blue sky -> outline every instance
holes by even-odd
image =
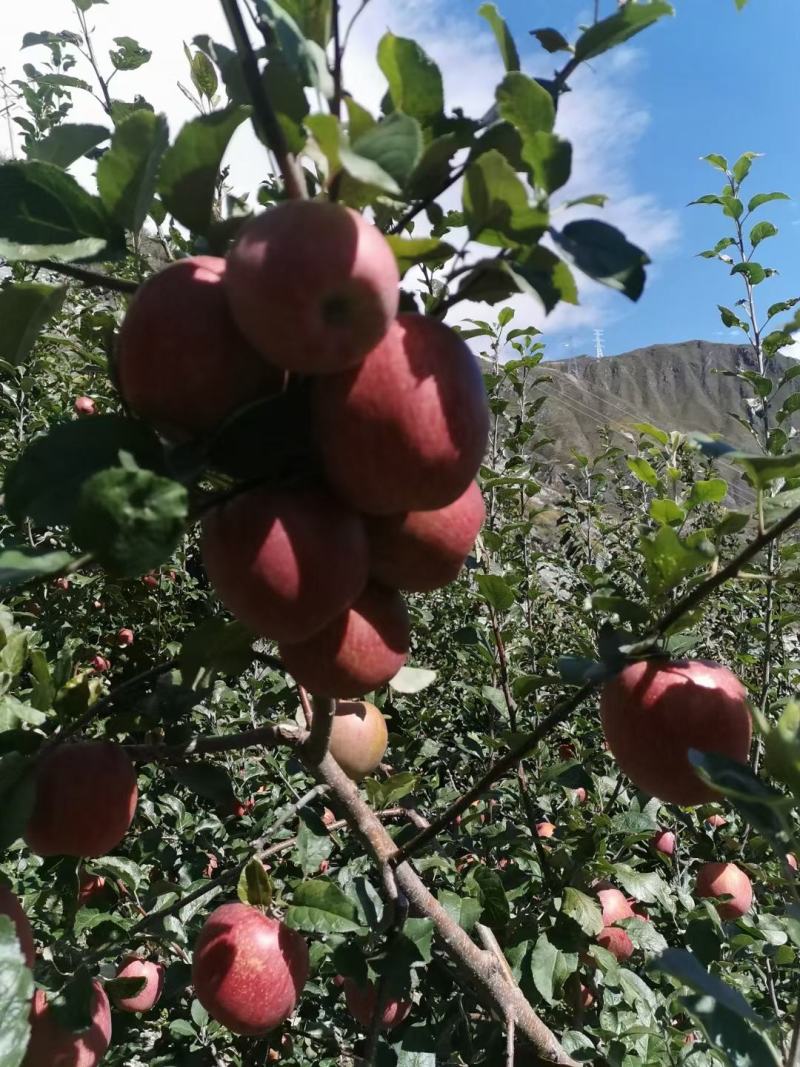
[[[800,5],[794,0],[753,0],[738,14],[732,0],[675,0],[676,15],[641,33],[629,47],[636,54],[626,74],[627,105],[635,102],[648,116],[635,145],[626,155],[625,166],[632,189],[651,196],[677,223],[675,238],[652,250],[654,262],[645,294],[636,305],[617,297],[613,304],[603,303],[598,325],[605,329],[606,349],[610,354],[647,344],[697,338],[726,341],[732,335],[722,327],[715,305],[732,304],[740,295],[737,278],[730,278],[724,265],[694,257],[727,231],[717,208],[685,206],[700,193],[719,191],[719,175],[698,158],[712,151],[734,158],[745,149],[764,153],[751,171],[750,192],[783,190],[794,202],[768,204],[757,217],[769,218],[779,227],[780,235],[764,243],[761,260],[780,269],[780,276],[762,284],[759,293],[763,304],[800,294],[800,141],[797,118]],[[570,0],[546,0],[533,5],[524,0],[511,0],[500,5],[529,61],[542,68],[528,29],[551,25],[572,38],[578,24],[588,16],[588,5]],[[590,344],[591,330],[560,331],[553,339],[556,349],[568,339],[580,350]],[[610,56],[593,64],[600,78]],[[581,94],[592,93],[591,79],[580,84]],[[647,234],[638,234],[639,241],[649,251]]]

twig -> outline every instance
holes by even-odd
[[[92,67],[103,95],[104,107],[107,114],[111,116],[113,108],[107,82],[101,73],[95,55],[91,37],[83,10],[75,3],[76,12],[83,32],[86,49],[84,54]]]
[[[334,55],[333,72],[334,91],[331,103],[331,111],[337,118],[341,118],[342,88],[342,67],[343,51],[340,40],[340,21],[339,0],[332,0],[331,9]]]
[[[75,279],[82,282],[88,286],[106,289],[110,291],[132,294],[138,290],[139,283],[77,266],[71,263],[64,263],[54,260],[47,259],[38,261],[37,266]]]
[[[336,700],[314,696],[312,698],[313,710],[310,730],[307,738],[303,743],[303,760],[310,765],[315,765],[319,763],[328,751],[336,708]]]
[[[155,745],[125,745],[125,749],[131,759],[144,762],[154,762],[182,760],[189,756],[241,750],[250,747],[273,748],[283,745],[292,746],[302,742],[306,736],[295,723],[282,723],[233,734],[226,734],[215,736],[197,736],[183,743],[174,745],[159,744]]]
[[[312,727],[313,719],[313,712],[309,696],[307,690],[302,686],[298,684],[297,687],[299,697],[307,728],[310,731]]]
[[[289,150],[286,137],[261,79],[257,60],[238,5],[237,0],[220,0],[240,59],[245,80],[257,120],[267,144],[274,154],[283,179],[287,196],[293,199],[304,199],[307,194],[302,172],[294,156]]]

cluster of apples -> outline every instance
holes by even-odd
[[[115,373],[126,405],[173,443],[208,438],[249,405],[280,396],[300,376],[309,387],[309,400],[299,417],[311,469],[246,489],[207,512],[202,521],[201,553],[212,585],[225,606],[254,633],[276,642],[287,669],[305,687],[325,697],[359,697],[389,680],[405,662],[410,640],[407,610],[400,591],[425,592],[452,582],[471,549],[484,518],[484,504],[475,480],[488,441],[488,407],[480,366],[460,337],[440,321],[414,313],[399,313],[399,273],[391,247],[379,231],[356,212],[328,201],[291,201],[278,204],[245,225],[225,259],[203,256],[177,261],[149,279],[134,297],[120,330]]]

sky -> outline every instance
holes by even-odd
[[[550,359],[594,352],[594,330],[602,330],[606,355],[648,345],[700,338],[712,341],[741,340],[721,324],[716,304],[732,306],[741,294],[741,284],[722,264],[697,258],[696,253],[729,232],[717,208],[686,206],[700,194],[719,191],[721,177],[699,158],[713,151],[734,159],[746,149],[764,154],[754,164],[749,192],[784,190],[793,201],[769,204],[759,217],[771,219],[781,232],[763,245],[762,262],[781,271],[757,290],[762,305],[800,295],[800,143],[797,133],[798,49],[800,42],[800,4],[795,0],[753,0],[739,13],[732,0],[675,0],[676,14],[579,71],[560,107],[556,131],[574,141],[573,177],[554,202],[601,191],[611,198],[604,210],[580,208],[562,216],[564,220],[595,214],[618,226],[652,257],[645,294],[636,302],[581,279],[579,307],[561,305],[547,318],[534,298],[514,297],[515,324],[541,328]],[[346,85],[359,102],[376,110],[386,85],[374,59],[376,43],[385,30],[416,38],[442,68],[448,105],[477,117],[485,113],[504,70],[488,25],[477,14],[480,0],[371,0],[351,37],[345,71]],[[112,95],[130,98],[139,91],[168,115],[173,136],[194,111],[176,84],[189,79],[182,44],[201,32],[228,43],[230,38],[217,0],[195,0],[190,4],[152,0],[111,0],[90,10],[97,51],[104,59],[113,36],[130,35],[155,53],[152,62],[138,71],[116,75]],[[584,0],[497,0],[515,35],[526,73],[548,76],[561,59],[543,52],[529,30],[552,25],[573,40],[580,24],[591,21],[591,4]],[[9,80],[20,75],[22,63],[46,59],[45,49],[19,50],[25,31],[77,29],[72,0],[30,0],[25,4],[4,4],[0,10],[0,66]],[[228,159],[236,191],[255,190],[265,171],[263,151],[244,126],[232,142]],[[99,104],[78,93],[71,121],[103,121]],[[450,322],[470,317],[492,318],[487,304],[467,304],[453,310]],[[0,153],[9,151],[6,130],[0,125]],[[601,13],[610,15],[614,0],[601,0]],[[452,191],[445,206],[458,205],[458,190]],[[342,0],[346,18],[357,0]]]

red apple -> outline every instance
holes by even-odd
[[[331,202],[291,200],[276,205],[244,226],[229,254],[225,283],[230,309],[240,330],[269,363],[302,374],[329,374],[356,365],[383,338],[396,315],[399,303],[399,274],[394,254],[380,231],[356,212]]]
[[[488,439],[488,408],[482,375],[475,357],[457,334],[433,318],[402,313],[381,343],[353,370],[314,382],[312,413],[325,469],[334,488],[358,510],[376,516],[445,508],[465,493],[480,467]]]
[[[535,828],[537,837],[542,838],[550,838],[556,833],[556,826],[548,821],[542,821],[537,823]]]
[[[70,579],[64,576],[62,576],[55,579],[53,583],[54,587],[64,591],[68,590],[70,586]]]
[[[583,787],[578,787],[573,791],[573,795],[575,803],[579,805],[583,805],[587,799],[587,790]]]
[[[14,925],[22,954],[28,967],[32,969],[34,965],[35,955],[35,947],[33,935],[30,924],[19,900],[9,888],[0,882],[0,914],[9,918]]]
[[[137,292],[128,309],[119,336],[116,355],[116,371],[122,396],[133,412],[154,425],[170,440],[181,441],[210,431],[239,408],[282,387],[283,374],[265,364],[236,329],[228,307],[224,283],[226,260],[206,255],[179,260],[149,278]]]
[[[93,857],[105,855],[119,844],[130,826],[137,804],[136,771],[122,746],[107,742],[59,743],[40,757],[36,769],[36,791],[33,811],[24,834],[27,843],[33,852],[41,856],[62,855]]]
[[[751,736],[751,717],[744,688],[736,676],[726,668],[706,661],[676,661],[650,660],[632,663],[603,687],[600,707],[603,728],[613,755],[622,770],[639,788],[665,802],[683,805],[699,804],[717,798],[719,794],[700,780],[688,760],[688,749],[718,753],[743,763],[748,758]]]
[[[35,992],[30,1016],[31,1032],[27,1051],[21,1067],[97,1067],[109,1046],[111,1035],[111,1019],[109,1002],[100,981],[94,980],[91,1007],[91,1024],[88,1029],[76,1033],[65,1028],[48,1004],[45,993],[40,989]]]
[[[290,491],[260,489],[240,494],[207,514],[202,523],[201,553],[210,580],[222,602],[246,626],[262,637],[289,642],[302,642],[324,628],[349,607],[362,592],[367,580],[368,560],[366,536],[361,518],[327,492],[313,489]]]
[[[91,874],[82,868],[79,873],[79,885],[77,897],[78,907],[84,907],[95,897],[102,893],[104,889],[106,880],[103,876]]]
[[[731,899],[716,903],[719,913],[723,919],[736,919],[747,913],[752,906],[753,896],[752,884],[748,875],[733,863],[713,862],[702,866],[698,872],[695,891],[697,896],[717,899],[725,895],[730,895]]]
[[[212,1017],[233,1032],[244,1036],[261,1036],[277,1026],[292,1014],[308,977],[309,955],[307,943],[298,933],[254,907],[241,903],[228,903],[217,908],[206,920],[194,949],[192,976],[196,996]]]
[[[585,984],[581,983],[579,993],[579,1002],[581,1007],[585,1010],[589,1009],[594,1004],[595,998],[592,992]]]
[[[126,1012],[142,1012],[151,1010],[159,1000],[162,992],[165,970],[163,965],[134,956],[129,956],[123,962],[117,972],[116,978],[138,978],[145,979],[145,985],[138,993],[126,996],[112,993],[112,998],[116,1007],[120,1010]]]
[[[370,572],[373,578],[391,587],[417,592],[427,592],[447,585],[457,577],[485,519],[485,507],[482,494],[477,484],[473,481],[465,492],[451,504],[433,511],[414,511],[399,515],[381,517],[375,516],[367,517],[366,523],[370,552]]]
[[[151,588],[157,588],[159,585],[159,579],[157,575],[153,573],[148,573],[142,577],[142,582],[146,585]]]
[[[91,397],[85,396],[78,396],[74,402],[74,411],[80,415],[92,415],[96,414],[96,407],[95,402]]]
[[[652,846],[657,851],[665,855],[670,856],[674,855],[676,844],[676,836],[673,832],[665,830],[659,830],[654,836],[651,841]]]
[[[602,888],[597,889],[597,895],[601,908],[603,926],[608,927],[623,919],[633,917],[634,913],[629,902],[621,891],[604,883]]]
[[[117,634],[117,640],[120,646],[130,646],[134,641],[134,633],[132,629],[128,628],[121,628]]]
[[[798,859],[794,853],[786,853],[785,858],[787,866],[794,871],[798,871]]]
[[[626,931],[621,928],[613,926],[605,926],[597,936],[597,943],[613,954],[618,961],[627,960],[633,953],[634,949],[632,941]]]
[[[323,811],[322,820],[324,825],[329,828],[337,821],[336,817],[333,811],[326,807]]]
[[[379,765],[385,753],[388,743],[388,733],[385,719],[377,707],[367,701],[338,701],[331,733],[329,749],[331,754],[348,777],[357,781],[371,774]]]
[[[561,743],[558,749],[559,759],[563,762],[567,762],[576,758],[576,751],[575,746],[571,743]]]
[[[288,672],[304,687],[320,696],[343,697],[360,697],[389,681],[406,661],[410,638],[408,613],[402,597],[395,591],[371,583],[349,610],[304,643],[281,643],[279,647],[280,656]]]
[[[727,825],[727,819],[720,814],[713,814],[705,820],[707,826],[712,829],[720,828]]]
[[[367,982],[366,986],[360,987],[351,978],[345,978],[343,984],[346,1003],[351,1014],[365,1030],[369,1030],[376,1008],[377,995],[373,983]],[[379,1028],[386,1030],[392,1030],[403,1022],[408,1017],[413,1002],[390,997],[384,1001]]]
[[[96,672],[101,673],[110,670],[111,664],[108,658],[97,653],[90,661],[90,665]]]

